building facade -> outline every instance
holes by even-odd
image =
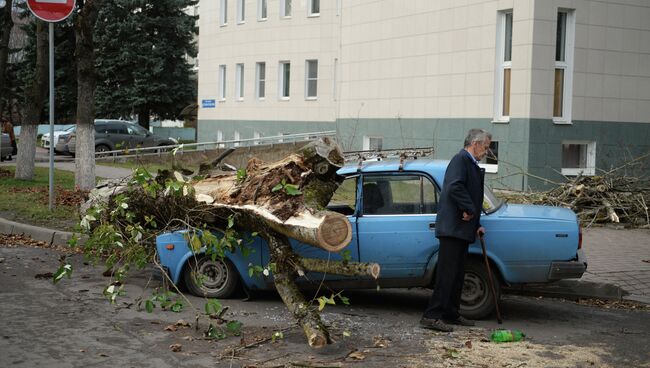
[[[213,0],[201,3],[198,135],[199,141],[232,140],[336,129],[339,141],[345,150],[434,146],[436,158],[448,159],[461,149],[465,131],[476,126],[493,132],[495,158],[484,163],[494,186],[518,189],[543,189],[574,174],[595,175],[650,151],[650,2],[641,0]]]

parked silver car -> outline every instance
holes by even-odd
[[[161,137],[153,134],[137,124],[131,122],[119,120],[95,120],[95,152],[103,152],[124,149],[173,145],[178,143],[176,139],[168,137]],[[56,146],[57,150],[74,156],[76,151],[76,130],[73,130],[69,135],[61,136]]]

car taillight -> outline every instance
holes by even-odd
[[[71,135],[68,135],[65,141],[67,144],[74,136],[73,134],[69,134]]]
[[[578,249],[581,249],[582,247],[583,235],[581,225],[579,228],[579,236]]]

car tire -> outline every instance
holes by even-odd
[[[465,268],[465,275],[461,299],[460,314],[467,318],[474,319],[481,319],[490,315],[495,310],[495,304],[489,282],[490,282],[485,264],[478,259],[468,259]],[[494,288],[497,296],[496,300],[499,300],[501,292],[500,281],[491,266],[492,275],[492,279],[494,283]]]
[[[191,294],[198,296],[202,296],[212,298],[228,298],[235,292],[238,282],[238,274],[231,262],[226,259],[222,259],[218,257],[213,261],[211,257],[204,255],[199,255],[191,258],[184,268],[183,273],[183,279],[186,287]],[[196,274],[202,276],[197,279]]]
[[[106,154],[102,154],[102,152],[110,151],[111,149],[107,145],[103,144],[100,144],[95,146],[95,151],[96,157],[103,157],[107,156]]]

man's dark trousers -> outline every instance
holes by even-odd
[[[459,316],[460,301],[464,279],[464,269],[465,261],[468,251],[469,243],[461,239],[450,237],[439,237],[440,245],[434,290],[428,306],[424,313],[424,317],[432,319],[442,319],[448,321],[455,321]]]

